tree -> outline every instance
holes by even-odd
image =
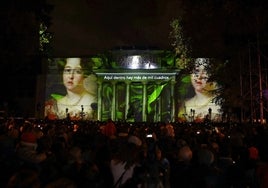
[[[44,23],[49,24],[49,19],[48,12],[53,8],[44,1],[46,0],[29,0],[25,1],[15,0],[10,1],[4,1],[1,5],[1,17],[0,22],[1,26],[0,37],[0,58],[1,80],[5,80],[2,85],[4,89],[1,93],[4,99],[8,103],[10,111],[15,111],[16,115],[28,114],[32,114],[35,109],[35,91],[37,75],[41,73],[41,57],[44,54],[40,53],[39,33],[40,23]],[[8,80],[6,76],[6,75],[8,75]]]

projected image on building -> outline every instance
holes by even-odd
[[[126,70],[122,72],[110,73],[105,72],[101,73],[97,73],[99,82],[98,89],[99,89],[98,96],[102,96],[99,99],[99,116],[102,119],[108,119],[110,118],[118,120],[123,120],[140,122],[147,121],[154,122],[167,120],[171,120],[174,116],[175,112],[173,106],[174,102],[173,91],[175,80],[175,72],[150,72],[138,70],[140,72],[126,71]]]
[[[49,70],[47,75],[46,88],[46,94],[44,114],[46,118],[51,119],[62,119],[66,118],[75,119],[95,119],[94,115],[95,107],[97,103],[97,88],[96,77],[93,73],[91,68],[92,64],[89,59],[83,58],[75,58],[56,58],[49,62]]]
[[[163,67],[160,56],[162,52],[128,50],[130,51],[119,51],[113,52],[113,58],[112,69],[105,68],[94,70],[98,78],[98,119],[105,120],[110,118],[114,120],[120,120],[132,122],[149,122],[174,121],[176,112],[175,114],[174,88],[177,72],[175,69],[167,69],[167,67]]]
[[[209,66],[209,58],[197,58],[193,60],[193,69],[190,74],[182,75],[178,89],[180,95],[179,102],[179,108],[178,117],[180,121],[195,122],[203,122],[204,120],[215,121],[220,121],[221,117],[221,106],[216,103],[216,100],[218,84],[215,82],[209,80],[210,76],[208,72]]]
[[[212,91],[217,88],[217,84],[208,80],[209,76],[204,68],[207,59],[199,58],[195,61],[198,64],[190,75],[182,75],[178,69],[172,64],[167,64],[162,58],[162,51],[126,50],[120,51],[113,51],[108,59],[98,58],[55,58],[50,60],[46,80],[45,103],[44,116],[49,119],[93,120],[104,121],[111,119],[115,121],[142,122],[166,122],[183,121],[187,122],[200,121],[204,121],[204,119],[215,120],[220,118],[220,106],[213,101],[214,96]]]

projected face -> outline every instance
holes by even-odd
[[[74,92],[81,92],[82,88],[83,90],[83,85],[84,77],[82,68],[80,64],[80,58],[67,58],[65,68],[64,66],[63,75],[63,83],[67,90]]]
[[[45,102],[45,117],[48,117],[50,119],[61,119],[70,118],[71,120],[88,119],[95,119],[94,113],[96,109],[95,105],[97,102],[97,98],[96,89],[97,91],[95,76],[91,72],[90,63],[88,59],[78,58],[68,58],[64,59],[56,59],[57,66],[52,67],[58,71],[50,71],[54,73],[48,75],[48,80],[47,87],[52,90],[48,90],[47,95],[49,95],[49,99]],[[62,72],[57,70],[60,65]]]
[[[203,65],[198,65],[200,66],[196,66],[192,74],[191,75],[191,81],[192,85],[194,88],[196,92],[203,92],[204,88],[206,87],[207,81],[209,76],[206,70],[205,71],[205,66]]]
[[[179,119],[182,119],[184,121],[190,121],[201,122],[206,119],[215,121],[220,118],[220,105],[216,104],[214,100],[216,96],[215,92],[217,88],[217,83],[209,81],[210,76],[207,70],[208,70],[209,63],[207,59],[203,58],[198,58],[195,62],[195,66],[193,70],[189,76],[188,83],[189,88],[190,88],[188,92],[186,92],[184,97],[179,108]]]

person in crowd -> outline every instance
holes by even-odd
[[[33,166],[40,164],[45,161],[48,157],[48,151],[40,151],[40,152],[37,150],[38,146],[38,138],[34,129],[31,125],[26,125],[28,126],[25,126],[23,131],[20,137],[20,141],[16,149],[16,154],[19,160],[20,159],[24,164],[28,165]]]
[[[206,147],[202,147],[195,151],[197,159],[193,172],[193,181],[194,187],[206,187],[215,188],[220,187],[221,183],[222,176],[222,172],[215,164],[215,157],[214,153],[208,148]]]
[[[17,143],[18,131],[16,128],[12,127],[12,128],[4,126],[0,126],[0,160],[4,160],[14,156],[14,149]],[[16,136],[13,136],[13,134],[16,130]]]
[[[63,187],[73,188],[77,188],[78,186],[74,181],[65,177],[61,177],[57,179],[50,182],[46,185],[43,187],[48,188]]]
[[[102,185],[104,181],[99,181],[99,170],[97,166],[94,162],[90,162],[84,158],[84,151],[82,150],[80,146],[73,146],[69,151],[69,155],[68,163],[64,165],[62,172],[66,178],[74,182],[78,187],[97,187]]]
[[[128,187],[133,186],[133,184],[137,185],[139,182],[136,181],[134,174],[135,174],[135,170],[140,164],[140,152],[142,141],[138,137],[131,135],[127,140],[123,140],[118,146],[118,151],[114,152],[112,155],[110,163],[110,167],[113,177],[113,182],[114,180],[113,186],[114,188],[121,187]]]
[[[189,145],[186,145],[182,147],[177,150],[175,159],[171,162],[170,167],[170,187],[172,188],[179,187],[188,188],[193,187],[193,183],[192,181],[193,175],[192,177],[193,169],[192,159],[193,157],[193,152]]]
[[[65,118],[78,120],[79,119],[85,119],[89,120],[94,118],[94,106],[97,102],[96,91],[96,84],[95,76],[90,72],[91,68],[90,67],[89,62],[85,62],[83,58],[67,58],[64,65],[63,70],[62,76],[63,84],[66,90],[66,95],[62,96],[58,96],[45,102],[45,116],[49,119],[65,119]]]
[[[30,168],[23,168],[13,173],[9,179],[6,186],[8,188],[20,187],[21,188],[41,188],[41,182],[39,178],[39,174],[38,171]]]
[[[259,183],[259,188],[264,188],[268,187],[268,161],[266,158],[266,160],[261,162],[256,169],[256,178]]]
[[[113,123],[112,119],[108,119],[106,123],[105,123],[103,127],[101,127],[101,130],[102,134],[103,134],[108,137],[111,138],[115,138],[117,133],[116,126],[114,122]]]
[[[220,111],[220,105],[217,105],[214,100],[216,96],[214,92],[217,88],[217,83],[209,81],[209,74],[207,71],[207,67],[209,63],[207,59],[203,58],[196,58],[194,69],[190,75],[191,84],[194,91],[194,96],[185,100],[185,102],[181,106],[179,110],[179,119],[183,119],[184,121],[193,122],[193,121],[198,122],[202,121],[206,119],[215,121],[219,117]]]
[[[166,188],[170,188],[170,162],[168,158],[169,157],[164,156],[162,153],[161,149],[158,148],[156,151],[156,157],[157,159],[160,163],[161,173],[163,185]]]

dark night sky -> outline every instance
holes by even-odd
[[[53,46],[56,54],[65,55],[85,55],[93,53],[102,52],[105,50],[121,46],[136,46],[149,47],[170,48],[169,33],[171,28],[169,24],[173,16],[179,13],[173,8],[180,5],[179,3],[171,1],[139,0],[135,1],[127,0],[115,0],[111,1],[99,0],[89,0],[75,1],[69,0],[65,1],[57,0],[53,0],[54,9],[51,15],[52,17],[52,23],[51,30],[54,34]]]
[[[266,32],[268,16],[267,15],[267,2],[257,1],[248,1],[240,0],[236,1],[210,0],[203,1],[185,0],[101,0],[82,0],[78,1],[68,0],[49,0],[48,2],[55,6],[51,14],[52,20],[52,24],[50,28],[54,35],[52,43],[53,48],[56,55],[63,56],[89,55],[94,54],[117,47],[133,46],[154,47],[165,49],[171,48],[171,42],[169,35],[171,30],[170,23],[174,18],[182,17],[182,22],[186,36],[190,38],[192,43],[191,47],[195,54],[199,56],[223,56],[239,48],[247,45],[248,40],[256,41],[256,33],[259,32],[262,42],[267,41],[267,36]]]

